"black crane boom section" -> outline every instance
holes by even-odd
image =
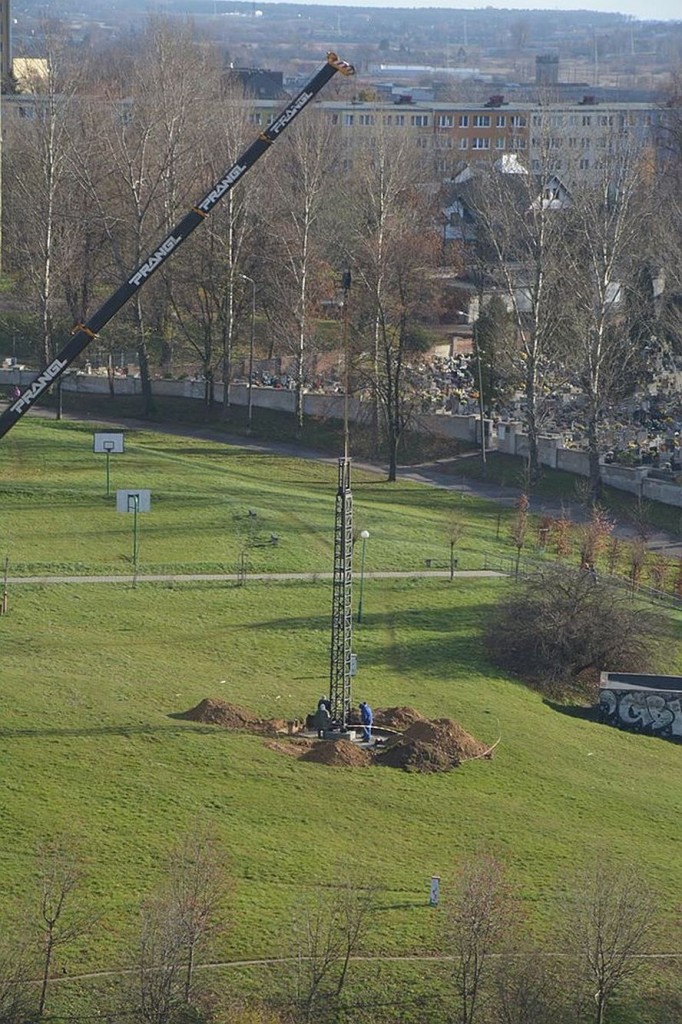
[[[102,329],[201,223],[218,203],[250,169],[277,138],[337,72],[347,75],[355,74],[353,66],[341,60],[333,53],[328,53],[326,63],[298,94],[212,187],[206,195],[196,203],[160,244],[131,275],[84,324],[76,325],[68,342],[50,364],[42,370],[0,417],[0,438],[4,436],[65,371]]]

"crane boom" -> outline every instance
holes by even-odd
[[[250,169],[253,165],[324,86],[338,72],[348,76],[354,74],[354,67],[330,52],[324,65],[298,94],[212,187],[206,195],[196,203],[158,246],[130,276],[85,323],[76,325],[68,342],[50,364],[39,373],[21,394],[0,417],[0,439],[4,436],[66,370],[101,330],[203,221],[217,204]]]

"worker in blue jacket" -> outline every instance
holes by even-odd
[[[371,729],[373,721],[373,713],[371,707],[364,701],[360,703],[360,715],[363,728],[363,742],[371,742]]]

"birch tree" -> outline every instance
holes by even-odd
[[[592,173],[576,181],[571,191],[570,207],[566,213],[567,243],[564,254],[568,306],[571,318],[570,339],[567,356],[584,399],[584,413],[589,461],[591,500],[597,502],[601,489],[600,456],[602,452],[601,431],[605,415],[611,407],[635,388],[645,369],[642,330],[648,323],[651,332],[650,305],[642,292],[641,284],[643,267],[647,258],[647,239],[652,227],[652,207],[641,153],[631,144],[624,146],[614,137],[605,149]]]
[[[306,379],[306,361],[314,344],[318,327],[319,303],[329,293],[330,269],[326,263],[327,245],[325,212],[332,192],[332,178],[335,168],[335,136],[330,125],[317,121],[297,123],[291,127],[267,166],[268,208],[264,216],[268,243],[261,248],[256,264],[263,286],[261,290],[267,306],[268,320],[282,350],[292,352],[294,365],[295,415],[299,432],[303,425],[303,398]]]

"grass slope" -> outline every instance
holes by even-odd
[[[501,580],[369,580],[365,582],[363,625],[354,631],[360,670],[354,693],[376,705],[413,704],[428,716],[452,716],[483,741],[502,739],[493,762],[475,762],[445,776],[417,776],[386,769],[337,770],[294,761],[268,749],[262,739],[168,717],[208,696],[222,697],[268,716],[292,717],[310,710],[327,687],[331,595],[328,582],[174,585],[18,586],[12,589],[10,615],[0,618],[4,662],[0,679],[0,762],[4,786],[0,810],[0,898],[5,922],[16,920],[35,894],[36,845],[58,835],[76,843],[90,870],[87,897],[102,915],[92,935],[68,952],[69,973],[120,963],[134,940],[139,902],[159,878],[164,856],[180,835],[203,826],[220,833],[232,859],[235,881],[230,927],[219,939],[216,955],[231,957],[277,954],[286,945],[292,909],[311,889],[350,869],[356,879],[381,886],[383,910],[375,919],[369,951],[432,949],[434,914],[427,906],[428,882],[434,872],[446,880],[458,858],[483,847],[505,858],[538,926],[560,918],[572,873],[606,854],[618,863],[640,863],[673,907],[682,897],[679,746],[618,732],[551,706],[535,693],[491,669],[481,651],[480,629],[507,583]],[[226,549],[236,551],[229,514],[252,506],[282,529],[283,545],[266,551],[277,567],[329,568],[335,468],[286,460],[279,462],[216,445],[148,436],[129,444],[136,471],[128,480],[159,493],[141,541],[160,563],[202,565],[221,535]],[[28,423],[3,451],[2,522],[11,524],[11,544],[27,564],[105,566],[118,531],[125,531],[100,493],[104,468],[87,449],[83,430]],[[440,544],[452,496],[418,487],[391,488],[360,479],[355,493],[359,521],[372,531],[371,569],[419,564],[421,553]],[[476,521],[468,536],[472,560],[493,540],[497,510],[471,504]],[[679,640],[679,620],[671,619],[671,647]]]

